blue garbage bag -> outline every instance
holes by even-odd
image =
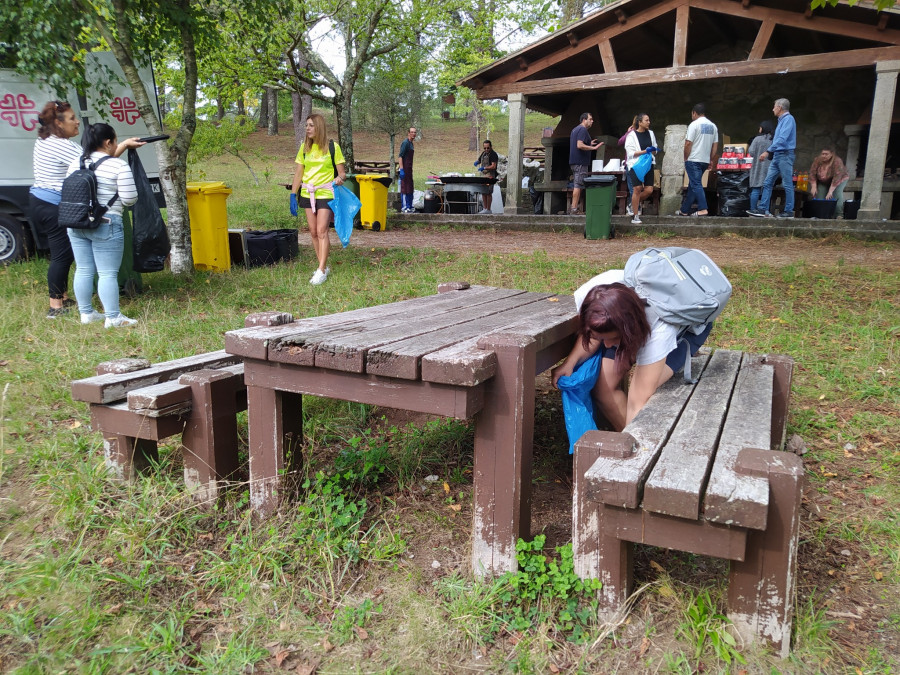
[[[561,393],[566,429],[570,444],[569,454],[573,454],[575,444],[585,432],[597,429],[593,413],[593,401],[591,395],[591,391],[597,380],[600,368],[601,354],[599,351],[584,362],[569,376],[563,376],[558,379],[557,385]]]
[[[361,207],[361,203],[359,199],[354,193],[344,186],[334,186],[334,198],[327,203],[334,214],[334,220],[335,230],[344,248],[348,246],[352,232],[354,219]]]
[[[641,155],[632,167],[632,169],[639,180],[643,181],[646,174],[652,168],[653,160],[652,154],[647,154]]]

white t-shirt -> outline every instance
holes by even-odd
[[[120,158],[112,157],[100,165],[95,172],[97,179],[97,196],[100,203],[107,204],[118,190],[119,197],[109,209],[109,213],[122,214],[124,206],[133,205],[137,200],[137,193],[132,172],[128,164]],[[70,164],[67,176],[80,168],[80,157]],[[107,155],[101,152],[93,152],[90,158],[90,162],[96,162]]]
[[[692,143],[690,154],[686,161],[705,163],[709,163],[712,145],[718,141],[718,131],[716,125],[704,116],[699,117],[690,124],[687,130],[686,140]]]
[[[61,192],[63,179],[68,175],[67,170],[71,163],[82,154],[82,148],[70,139],[65,139],[52,135],[45,139],[38,138],[34,146],[33,159],[34,187],[50,190],[58,193]]]
[[[637,353],[636,365],[646,365],[655,363],[666,358],[677,346],[678,328],[659,319],[653,311],[647,311],[647,318],[650,325],[651,332],[646,342]],[[580,313],[582,304],[589,291],[596,286],[617,283],[624,283],[624,270],[614,269],[600,274],[590,279],[575,291],[574,295],[576,307],[576,311]]]

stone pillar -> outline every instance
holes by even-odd
[[[876,67],[877,76],[873,103],[865,169],[863,180],[861,204],[858,218],[863,219],[887,218],[891,215],[882,212],[882,192],[884,171],[896,90],[898,72],[900,72],[900,60],[877,62]]]
[[[687,130],[687,125],[668,125],[665,130],[663,145],[664,154],[662,159],[661,176],[660,215],[671,215],[681,208],[684,170],[684,142]]]
[[[865,125],[844,125],[844,131],[848,138],[847,151],[845,165],[851,180],[857,178],[858,174],[858,163],[861,146],[861,137],[866,128]]]
[[[513,93],[508,95],[509,119],[509,131],[507,181],[506,196],[504,210],[504,214],[513,215],[520,213],[521,197],[522,193],[521,184],[523,173],[524,123],[525,109],[527,98],[524,94]]]

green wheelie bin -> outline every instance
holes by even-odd
[[[615,199],[616,175],[590,175],[585,177],[586,199],[586,219],[584,235],[586,239],[608,239],[612,237],[611,224],[612,209]]]

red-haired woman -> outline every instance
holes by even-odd
[[[39,115],[38,139],[35,144],[33,158],[34,183],[30,190],[29,205],[31,219],[38,231],[47,237],[50,251],[50,263],[47,275],[50,307],[46,318],[54,319],[67,313],[74,302],[67,298],[68,277],[73,260],[73,255],[66,229],[58,226],[58,206],[61,199],[62,184],[70,164],[81,155],[82,150],[72,139],[79,132],[79,121],[70,105],[62,101],[51,101],[45,105]]]
[[[616,431],[621,431],[641,410],[657,388],[682,369],[685,362],[685,350],[689,348],[693,356],[707,339],[712,323],[686,331],[685,341],[678,341],[678,328],[659,319],[633,289],[624,285],[624,270],[611,270],[593,278],[576,291],[575,298],[581,321],[578,339],[567,359],[552,371],[552,380],[555,387],[560,376],[569,375],[586,360],[601,350],[601,364],[598,379],[592,391],[592,397],[606,419]],[[626,395],[624,385],[625,377],[634,365],[634,372]]]
[[[292,186],[291,213],[296,216],[300,207],[304,209],[318,263],[318,267],[309,281],[315,286],[324,283],[330,271],[327,263],[330,247],[328,227],[332,214],[327,202],[333,198],[333,185],[338,186],[343,184],[346,174],[342,149],[334,142],[334,157],[331,156],[324,117],[319,114],[311,114],[306,122],[306,138],[296,157],[297,166]]]

